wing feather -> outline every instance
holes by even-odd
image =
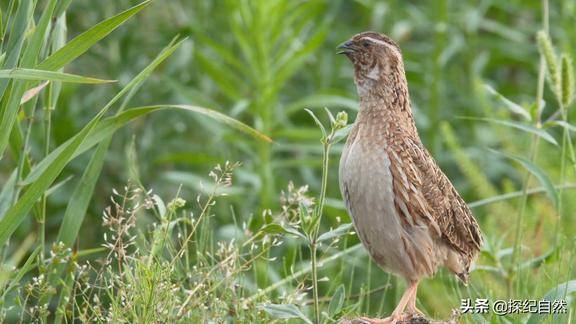
[[[393,178],[393,188],[395,195],[402,201],[395,204],[399,215],[403,216],[403,223],[409,225],[416,223],[424,223],[433,229],[434,233],[440,237],[451,247],[465,256],[472,257],[479,251],[483,239],[479,228],[469,208],[448,179],[438,166],[427,150],[418,140],[404,136],[394,136],[387,149],[390,156],[394,158],[396,163],[391,163],[391,171]]]

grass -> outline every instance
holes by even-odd
[[[421,284],[418,307],[434,318],[449,318],[462,299],[567,299],[568,311],[560,316],[465,314],[459,318],[464,323],[569,323],[574,320],[575,264],[576,156],[574,146],[574,32],[572,26],[576,8],[570,0],[549,2],[449,1],[422,3],[363,1],[147,1],[125,0],[99,3],[77,0],[11,0],[0,3],[0,320],[4,322],[258,322],[291,322],[330,323],[360,315],[385,316],[391,312],[404,288],[402,282],[373,265],[352,230],[338,190],[337,162],[344,138],[358,107],[349,63],[334,54],[334,47],[358,31],[370,29],[389,33],[403,49],[412,100],[421,138],[474,211],[487,240],[467,287],[462,286],[446,270]]]

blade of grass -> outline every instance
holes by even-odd
[[[22,195],[20,199],[7,211],[5,216],[0,222],[0,245],[5,244],[11,235],[18,227],[28,214],[36,202],[44,193],[68,163],[76,150],[89,134],[109,108],[107,105],[73,138],[69,146],[64,149],[60,153],[48,167],[40,174],[39,178],[30,185]]]
[[[34,32],[22,56],[21,62],[21,66],[26,68],[34,66],[37,62],[40,52],[44,44],[45,39],[47,34],[52,14],[56,5],[57,0],[52,0],[47,3],[38,24],[34,30]]]
[[[73,0],[60,0],[62,1],[58,1],[58,7],[56,8],[55,15],[56,17],[60,17],[66,10],[72,1]]]
[[[547,132],[544,129],[535,127],[531,125],[524,124],[519,122],[505,120],[501,120],[489,118],[469,117],[459,117],[457,118],[469,120],[482,121],[501,125],[518,129],[523,131],[537,136],[542,138],[552,144],[558,147],[558,142]]]
[[[492,95],[494,96],[503,103],[505,107],[509,109],[510,111],[519,115],[523,117],[530,122],[531,118],[531,117],[528,111],[518,104],[515,103],[504,96],[498,92],[488,84],[483,85],[487,91]]]
[[[21,50],[24,42],[28,25],[31,17],[33,17],[32,13],[36,4],[36,1],[21,1],[19,4],[10,29],[10,37],[5,52],[8,53],[4,61],[3,68],[7,69],[15,67],[19,59]],[[0,98],[3,96],[8,84],[8,80],[0,80]]]
[[[514,191],[516,192],[511,192],[483,199],[469,203],[468,206],[471,208],[475,208],[486,205],[507,200],[514,198],[522,197],[525,193],[522,191]],[[542,193],[546,193],[547,189],[544,187],[537,187],[535,188],[527,189],[525,194],[530,195]],[[556,185],[555,188],[556,190],[563,189],[576,189],[576,184],[566,184],[564,185]]]
[[[8,287],[4,290],[0,300],[4,300],[7,293],[20,284],[20,280],[30,271],[36,267],[36,258],[42,250],[43,246],[38,246],[30,255],[23,266],[19,269],[14,278],[11,279]],[[0,282],[0,287],[2,287],[4,283]]]
[[[272,142],[272,139],[247,125],[223,114],[214,110],[208,108],[186,105],[157,105],[155,106],[148,106],[132,108],[125,111],[117,116],[111,117],[101,121],[94,131],[78,149],[72,157],[73,158],[84,152],[103,140],[108,136],[134,119],[148,114],[154,112],[173,109],[181,109],[199,113],[216,120],[222,122],[255,138],[267,142]],[[27,177],[23,180],[23,184],[28,184],[38,179],[40,175],[54,160],[59,153],[71,144],[71,140],[68,140],[50,153],[50,154],[37,164],[33,168]]]
[[[566,300],[566,296],[576,293],[576,280],[572,280],[560,284],[546,293],[546,295],[541,299],[544,300],[550,301],[557,300],[562,300],[562,299]],[[542,314],[536,314],[531,315],[527,322],[529,324],[535,324],[542,323],[544,318],[548,315]]]
[[[558,206],[558,194],[553,184],[547,175],[542,169],[532,162],[525,158],[508,154],[491,149],[490,151],[507,158],[515,161],[519,163],[527,170],[536,177],[545,189],[548,195],[554,204],[554,206]]]
[[[149,5],[153,0],[147,0],[119,14],[99,23],[76,37],[43,61],[35,68],[42,70],[56,70],[64,66],[84,53],[96,43],[105,37],[131,17]]]
[[[34,80],[39,81],[58,81],[72,83],[99,84],[115,82],[115,80],[106,80],[94,78],[59,72],[48,71],[32,69],[16,68],[17,69],[5,70],[0,70],[0,79]]]
[[[105,141],[101,142],[92,156],[82,176],[70,198],[57,237],[56,242],[62,242],[68,247],[73,246],[75,240],[85,216],[88,205],[92,198],[93,191],[102,169],[107,151],[112,137],[108,137]]]
[[[13,196],[16,178],[17,174],[15,169],[9,177],[5,182],[0,193],[0,220],[5,212],[9,207]]]

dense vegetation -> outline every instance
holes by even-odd
[[[364,29],[387,33],[402,46],[413,107],[421,138],[471,207],[487,239],[467,288],[445,270],[420,285],[418,307],[434,318],[449,318],[463,298],[514,299],[567,299],[569,312],[560,316],[463,314],[462,322],[569,322],[575,318],[576,179],[574,73],[576,3],[572,1],[385,1],[274,1],[3,0],[0,6],[0,322],[71,322],[77,320],[128,322],[284,321],[331,322],[360,315],[385,316],[392,311],[406,283],[380,270],[370,260],[352,230],[338,190],[337,163],[345,134],[358,109],[351,64],[335,53],[336,45]]]

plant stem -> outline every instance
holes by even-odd
[[[52,105],[53,101],[53,85],[51,82],[48,87],[46,104],[44,110],[44,126],[45,132],[44,136],[45,140],[44,152],[44,156],[48,156],[50,152],[50,144],[51,122],[51,113],[53,109]],[[45,224],[47,208],[47,196],[46,192],[42,195],[41,204],[41,213],[40,217],[41,223],[40,236],[40,242],[41,246],[45,246]],[[40,257],[43,258],[43,252]]]
[[[311,262],[313,286],[313,297],[314,303],[315,323],[320,324],[320,315],[318,291],[317,256],[317,240],[323,212],[323,208],[325,200],[326,190],[328,178],[329,154],[331,146],[331,142],[334,136],[334,129],[327,138],[323,138],[323,152],[322,175],[321,189],[319,199],[314,214],[314,220],[313,218],[314,225],[311,231],[311,240],[310,244],[311,256]]]
[[[329,156],[331,145],[330,141],[333,136],[331,134],[324,145],[323,155],[322,172],[322,176],[321,189],[319,199],[314,213],[316,225],[313,230],[312,234],[315,241],[317,238],[323,212],[323,208],[325,203],[325,198],[328,178]]]
[[[510,276],[508,277],[507,288],[507,292],[508,296],[511,296],[514,280],[519,264],[517,261],[519,257],[520,249],[520,245],[522,234],[522,229],[525,211],[526,209],[528,197],[528,188],[531,178],[531,174],[527,169],[523,181],[523,182],[519,213],[516,220],[515,227],[516,231],[515,232],[514,242],[510,268]],[[534,162],[539,144],[539,137],[534,135],[532,138],[529,158],[530,162]]]
[[[510,276],[507,283],[507,292],[508,296],[511,296],[512,289],[514,279],[517,277],[518,266],[517,261],[519,257],[520,249],[520,244],[522,233],[523,220],[526,208],[528,196],[527,193],[531,175],[529,171],[526,171],[523,182],[521,199],[520,204],[520,210],[516,222],[516,227],[513,250],[510,269]],[[541,128],[541,115],[544,89],[544,85],[546,69],[544,57],[540,57],[537,89],[536,100],[537,109],[536,120],[536,127]],[[542,23],[544,31],[548,34],[549,26],[549,11],[548,0],[542,0]],[[539,137],[533,134],[531,141],[531,146],[529,159],[531,163],[536,159],[539,143]]]
[[[312,242],[310,247],[311,251],[311,260],[313,287],[313,297],[314,305],[315,323],[318,324],[320,323],[320,317],[319,300],[318,291],[317,256],[317,242]]]
[[[437,21],[434,33],[434,51],[432,57],[432,72],[430,88],[430,126],[427,132],[427,137],[430,143],[429,147],[433,155],[439,151],[439,137],[437,137],[440,118],[440,107],[442,99],[442,68],[441,57],[446,48],[446,44],[448,20],[448,1],[442,0],[429,3],[434,5],[433,11]]]
[[[560,177],[560,186],[564,185],[566,182],[566,158],[568,141],[570,140],[569,135],[567,127],[563,127],[562,140],[561,154]],[[560,188],[558,194],[558,217],[554,233],[554,246],[558,245],[558,240],[562,218],[563,212],[563,188]],[[564,105],[559,101],[559,105],[562,116],[563,121],[567,122],[567,114]]]

